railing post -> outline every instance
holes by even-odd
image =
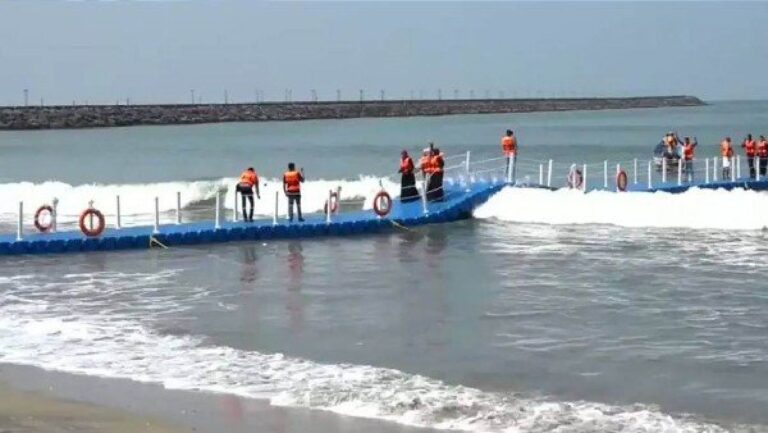
[[[648,162],[647,169],[647,180],[648,188],[652,190],[652,175],[653,161],[649,160]]]
[[[606,159],[604,162],[604,189],[608,190],[608,162]]]
[[[509,163],[507,167],[507,174],[506,172],[507,178],[507,183],[512,183],[512,178],[513,166],[515,162],[513,157],[509,157]]]
[[[220,214],[221,208],[221,192],[219,189],[216,193],[215,208],[215,224],[214,228],[217,230],[221,228]]]
[[[682,184],[682,173],[683,165],[686,164],[685,160],[683,159],[679,159],[678,162],[678,178],[677,180],[678,186]]]
[[[337,188],[337,199],[338,205],[334,213],[338,215],[341,211],[341,192],[342,188],[343,187],[339,186]]]
[[[275,191],[275,203],[273,215],[273,225],[277,225],[278,223],[278,211],[279,195],[279,191]]]
[[[760,181],[760,174],[761,158],[758,157],[754,157],[755,173],[755,179],[756,181]]]
[[[638,161],[636,157],[634,160],[633,180],[633,183],[636,184],[638,183]]]
[[[617,163],[616,168],[616,178],[614,179],[618,179],[618,175],[621,171],[621,167],[620,163]],[[616,191],[618,191],[618,182],[614,182],[616,185]]]
[[[176,223],[177,225],[182,223],[181,204],[181,192],[177,190],[176,199]]]
[[[553,161],[551,158],[548,162],[547,182],[547,187],[551,187],[552,179]]]
[[[56,232],[57,230],[57,211],[58,199],[54,198],[52,202],[52,206],[53,210],[51,217],[52,218],[51,225],[51,232]]]
[[[582,189],[585,193],[587,190],[587,164],[583,164],[583,174]]]
[[[20,201],[19,204],[18,218],[17,231],[17,235],[16,240],[20,242],[23,238],[23,201]]]
[[[115,227],[117,230],[121,229],[121,209],[120,196],[116,194],[116,218]]]
[[[237,195],[238,193],[237,188],[235,188],[234,195],[233,212],[232,219],[233,223],[238,221],[238,199]]]
[[[330,224],[331,222],[332,206],[332,190],[329,190],[328,198],[326,208],[326,224]]]
[[[736,175],[735,171],[733,167],[733,157],[729,158],[730,168],[731,181],[734,182],[736,181]],[[723,163],[725,163],[725,157],[723,157]]]
[[[662,160],[662,182],[663,184],[667,182],[667,161],[666,157],[663,157]]]
[[[428,174],[423,181],[422,179],[422,195],[421,193],[423,211],[424,215],[428,215],[427,193],[427,187],[429,178]]]
[[[707,158],[705,158],[705,183],[709,183],[710,175],[710,170],[709,159]]]
[[[736,155],[736,177],[740,179],[741,177],[741,172],[740,155]]]
[[[539,166],[539,185],[543,185],[544,183],[544,167],[543,163],[540,163]]]
[[[156,196],[154,199],[154,221],[153,234],[158,234],[159,232],[159,198]]]
[[[466,173],[469,178],[470,172],[470,151],[467,151],[466,154],[466,159],[465,163]]]
[[[717,171],[717,157],[713,157],[713,164],[712,179],[713,181],[717,181],[718,180]]]

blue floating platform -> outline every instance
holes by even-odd
[[[390,214],[382,218],[376,216],[372,210],[347,212],[334,215],[331,222],[327,223],[324,215],[311,215],[302,223],[290,223],[281,218],[275,225],[271,219],[257,220],[253,222],[222,222],[218,229],[212,221],[162,225],[156,234],[152,225],[117,229],[108,228],[99,237],[88,238],[79,231],[62,231],[54,233],[27,233],[22,240],[17,240],[15,234],[0,235],[0,255],[43,254],[68,253],[149,248],[152,238],[167,246],[196,245],[240,241],[309,238],[324,236],[344,236],[383,232],[392,230],[397,226],[414,226],[454,221],[470,217],[474,209],[506,185],[502,182],[478,182],[470,185],[450,185],[445,187],[445,201],[428,203],[426,213],[422,201],[401,203],[395,198]]]

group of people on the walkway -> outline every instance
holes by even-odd
[[[299,223],[304,221],[301,208],[301,184],[305,181],[303,169],[297,171],[294,162],[289,162],[287,171],[283,174],[283,191],[288,200],[288,214],[289,222],[293,221],[295,205]],[[249,167],[241,174],[236,188],[236,192],[241,194],[243,219],[247,222],[253,222],[254,204],[253,194],[255,189],[256,198],[260,199],[259,180],[258,176],[253,167]]]
[[[676,133],[669,131],[658,145],[663,148],[662,158],[667,160],[667,167],[672,167],[677,163],[682,164],[683,172],[690,183],[694,180],[694,167],[695,151],[698,144],[696,138],[685,137],[681,141]],[[755,179],[758,173],[763,178],[768,171],[768,140],[762,135],[756,141],[748,133],[741,145],[748,163],[751,179]],[[732,171],[734,163],[733,158],[735,154],[731,138],[726,136],[720,143],[720,152],[722,168],[721,174],[723,179],[730,179],[734,173]]]
[[[401,175],[401,191],[400,198],[401,202],[409,202],[419,200],[421,197],[416,186],[416,172],[420,171],[425,184],[426,192],[426,199],[429,201],[439,201],[444,198],[443,183],[443,176],[445,165],[444,155],[439,149],[434,146],[434,143],[430,143],[428,148],[424,148],[417,168],[406,149],[401,152],[400,166],[398,171]]]

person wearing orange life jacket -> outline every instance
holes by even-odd
[[[236,193],[241,193],[243,218],[247,222],[253,222],[254,202],[253,196],[255,187],[256,196],[260,199],[259,184],[259,179],[253,167],[250,167],[241,173],[236,189]],[[246,204],[250,203],[250,208],[248,211]]]
[[[419,200],[419,194],[415,184],[415,166],[413,161],[406,150],[401,151],[400,167],[398,171],[401,175],[401,187],[400,202],[409,202]]]
[[[765,177],[768,166],[768,141],[765,137],[761,135],[758,140],[756,146],[756,153],[759,160],[759,172],[761,177]]]
[[[725,137],[720,144],[720,153],[722,160],[722,179],[731,179],[732,175],[732,163],[734,154],[732,145],[730,137]]]
[[[297,171],[293,162],[288,163],[288,169],[283,176],[283,188],[288,200],[288,210],[289,222],[293,222],[293,206],[295,202],[299,222],[304,222],[301,209],[301,183],[305,181],[303,170]]]
[[[425,180],[428,174],[429,176],[431,169],[430,165],[431,161],[430,150],[431,149],[425,148],[419,161],[419,170],[421,171],[423,180],[424,178]]]
[[[444,195],[443,190],[444,155],[439,149],[433,148],[430,160],[430,168],[431,172],[427,184],[427,191],[426,193],[428,201],[438,201],[442,200]]]
[[[501,139],[502,152],[506,160],[506,169],[508,174],[512,169],[511,178],[515,180],[516,172],[516,160],[518,148],[517,141],[512,130],[508,128],[505,135]]]
[[[696,138],[692,143],[689,137],[685,137],[683,143],[682,147],[683,151],[683,168],[688,182],[693,182],[694,178],[694,159],[695,149],[698,144]]]
[[[750,178],[753,179],[756,177],[755,166],[756,148],[756,144],[751,135],[752,134],[748,134],[742,144],[742,148],[745,150],[745,154],[747,158],[750,172]]]

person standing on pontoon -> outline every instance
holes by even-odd
[[[401,175],[401,188],[400,201],[404,203],[406,202],[410,202],[419,200],[419,194],[415,184],[415,166],[413,161],[406,150],[401,151],[400,167],[398,171]]]
[[[236,187],[236,194],[238,191],[241,195],[243,218],[245,222],[253,222],[254,204],[254,200],[253,195],[255,190],[257,198],[260,199],[259,184],[259,179],[253,167],[248,167],[240,176],[239,181]],[[250,204],[250,209],[247,209],[247,203]]]
[[[509,170],[512,170],[511,176],[512,180],[516,179],[516,159],[518,148],[517,140],[512,130],[508,129],[505,134],[501,139],[501,144],[502,152],[506,160],[506,172],[509,173]]]
[[[419,161],[419,169],[422,174],[422,179],[426,181],[426,179],[430,173],[431,169],[430,165],[431,163],[431,157],[430,152],[431,152],[429,148],[424,148],[422,154],[422,156]]]
[[[444,154],[438,149],[433,147],[432,150],[430,160],[430,174],[427,183],[427,191],[426,193],[428,201],[441,201],[444,196],[443,186]]]
[[[760,164],[759,167],[759,171],[761,178],[765,177],[768,170],[768,141],[765,137],[761,135],[757,143],[756,148],[757,158],[758,156]]]
[[[283,188],[288,200],[288,210],[289,222],[293,222],[293,206],[295,202],[299,222],[305,222],[302,216],[301,203],[301,185],[304,181],[303,169],[296,171],[295,164],[291,161],[288,165],[288,170],[284,173],[283,180]]]
[[[722,159],[722,179],[724,180],[731,179],[732,175],[731,170],[732,170],[733,150],[730,137],[725,137],[720,144],[720,152]]]
[[[755,179],[756,175],[755,168],[756,144],[753,139],[751,134],[747,134],[747,136],[742,143],[743,150],[744,148],[746,159],[747,157],[750,174],[750,179]]]
[[[695,149],[698,144],[696,138],[692,143],[689,137],[685,137],[683,143],[683,157],[684,165],[683,169],[687,179],[687,182],[693,182],[694,178],[694,157]]]

